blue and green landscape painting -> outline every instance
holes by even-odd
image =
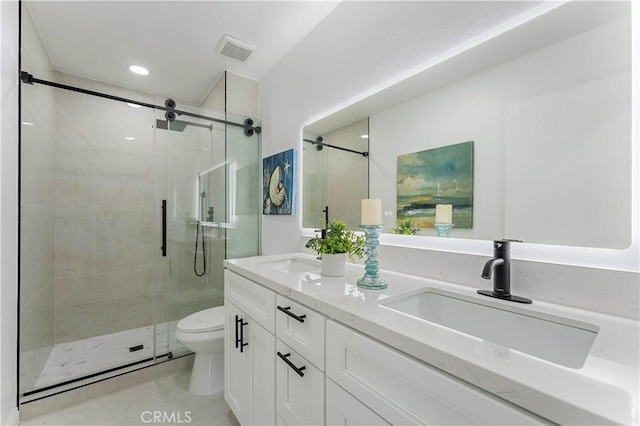
[[[397,221],[411,220],[412,225],[423,228],[432,227],[435,220],[436,204],[453,204],[453,222],[456,228],[473,228],[473,141],[452,145],[398,156],[397,165]]]

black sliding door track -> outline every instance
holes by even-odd
[[[25,71],[20,71],[20,78],[21,82],[33,85],[34,83],[76,92],[126,103],[129,103],[149,108],[167,111],[167,107],[147,103],[112,95],[63,84],[40,79],[36,78],[31,74]],[[248,125],[198,114],[174,109],[172,111],[179,115],[183,115],[242,128],[248,130],[252,130],[257,133],[261,133],[261,127]]]

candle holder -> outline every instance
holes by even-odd
[[[357,281],[357,286],[361,288],[378,290],[387,288],[387,284],[385,280],[381,279],[378,275],[379,267],[379,263],[377,259],[378,252],[377,248],[379,243],[379,232],[385,227],[382,225],[359,225],[364,231],[366,239],[366,252],[367,258],[365,262],[365,275]]]
[[[455,225],[451,223],[434,223],[433,225],[437,230],[438,237],[448,237],[450,229],[454,227]]]

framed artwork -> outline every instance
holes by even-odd
[[[473,183],[474,149],[473,141],[466,142],[398,156],[397,163],[397,222],[409,220],[415,226],[422,228],[433,227],[437,204],[449,204],[453,205],[452,221],[456,228],[473,228]]]
[[[263,214],[268,215],[291,215],[295,214],[296,196],[296,151],[292,149],[271,156],[263,159]]]

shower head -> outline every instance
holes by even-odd
[[[170,130],[174,131],[183,132],[185,129],[188,123],[184,121],[180,120],[173,120],[169,125],[169,121],[167,120],[156,119],[156,128],[166,130]]]
[[[179,132],[183,132],[187,126],[191,126],[200,127],[212,130],[212,125],[207,125],[180,120],[174,120],[170,122],[167,120],[156,119],[156,128],[166,130],[176,131]]]

